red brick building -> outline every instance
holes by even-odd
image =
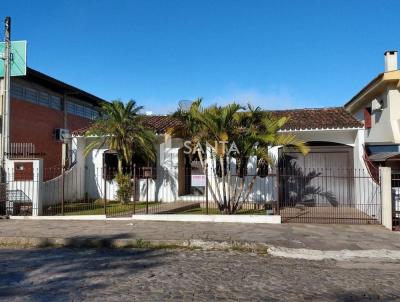
[[[56,129],[67,129],[71,132],[80,128],[86,127],[90,124],[92,120],[98,116],[100,107],[104,100],[73,86],[67,84],[28,67],[26,76],[20,77],[13,77],[11,81],[10,132],[10,143],[15,145],[15,143],[31,143],[34,145],[35,153],[42,153],[43,162],[44,168],[61,168],[62,146],[62,141],[56,139]]]

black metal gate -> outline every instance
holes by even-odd
[[[381,211],[380,184],[376,182],[372,179],[367,171],[356,169],[311,169],[299,168],[295,164],[287,167],[279,169],[279,211],[283,222],[318,223],[341,224],[381,224]]]

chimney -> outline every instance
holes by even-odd
[[[397,51],[387,51],[384,53],[385,59],[385,72],[393,71],[398,69],[397,60]]]

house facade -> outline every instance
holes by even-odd
[[[286,116],[290,118],[289,122],[279,131],[283,133],[290,133],[303,140],[311,147],[308,155],[304,156],[294,150],[283,150],[280,146],[272,147],[270,151],[273,158],[278,158],[284,153],[292,158],[296,162],[297,166],[306,170],[318,169],[326,173],[333,170],[337,173],[344,173],[336,176],[346,176],[349,170],[366,168],[362,159],[364,139],[364,130],[363,125],[344,109],[340,107],[336,108],[308,109],[277,111],[271,112],[276,116]],[[177,124],[177,120],[169,116],[145,116],[145,123],[157,133],[157,140],[156,144],[157,156],[154,175],[149,180],[143,177],[139,182],[137,199],[142,201],[147,198],[151,200],[167,202],[196,199],[204,195],[204,190],[192,185],[196,175],[204,174],[196,161],[193,161],[184,154],[184,139],[167,135],[167,130]],[[77,195],[87,194],[90,199],[102,198],[105,185],[110,196],[114,196],[118,186],[113,178],[105,180],[102,171],[106,162],[113,162],[106,159],[113,155],[108,153],[107,149],[94,149],[88,156],[84,157],[84,150],[93,138],[85,137],[85,128],[73,132],[72,145],[76,149],[77,163],[74,168],[76,172],[71,172],[71,178],[76,179],[76,175],[85,170],[85,177],[78,177],[82,183],[78,187],[86,189]],[[273,175],[263,178],[257,177],[256,188],[261,188],[252,195],[252,199],[277,200],[277,192],[273,190]],[[210,180],[214,177],[212,169],[216,163],[211,161],[211,156],[207,157]],[[256,170],[254,166],[255,161],[250,159],[247,168],[249,176]],[[344,179],[335,189],[339,190],[344,186],[350,188],[351,184]],[[270,193],[260,192],[264,190]]]
[[[400,89],[400,70],[398,70],[398,55],[397,51],[388,51],[384,53],[385,67],[384,72],[380,74],[371,81],[358,93],[344,105],[344,108],[358,120],[363,123],[365,129],[364,133],[366,160],[370,161],[372,167],[382,166],[389,166],[395,169],[400,169]]]

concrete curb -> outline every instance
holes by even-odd
[[[224,241],[208,241],[189,239],[191,240],[154,240],[130,239],[84,238],[86,239],[76,238],[64,238],[48,237],[44,238],[36,237],[0,237],[0,247],[11,247],[34,248],[54,247],[93,248],[152,248],[156,249],[165,248],[180,248],[191,249],[214,250],[227,250],[250,251],[260,253],[267,253],[267,247],[265,244],[241,242],[231,241],[232,242]]]
[[[373,250],[347,250],[327,251],[307,249],[300,249],[280,247],[276,247],[270,246],[268,249],[268,254],[272,256],[287,258],[319,261],[320,260],[333,260],[342,261],[359,259],[380,260],[400,260],[400,250],[389,250],[385,249]]]
[[[57,220],[72,221],[77,220],[88,221],[92,220],[101,221],[111,221],[115,220],[128,221],[158,221],[181,222],[208,222],[231,223],[261,224],[281,224],[281,215],[207,215],[185,214],[137,214],[127,217],[117,217],[111,218],[104,215],[78,215],[56,216],[9,216],[9,219],[16,220]]]
[[[250,252],[278,257],[319,261],[320,260],[333,260],[342,261],[358,259],[369,259],[377,261],[382,260],[400,260],[400,251],[383,249],[379,250],[347,250],[327,251],[307,249],[287,248],[283,247],[271,246],[265,243],[244,242],[234,241],[212,241],[195,239],[185,240],[152,240],[134,239],[80,238],[63,238],[17,237],[0,237],[0,247],[40,248],[51,247],[92,248],[139,248],[162,249],[174,248],[225,251],[231,251]]]

